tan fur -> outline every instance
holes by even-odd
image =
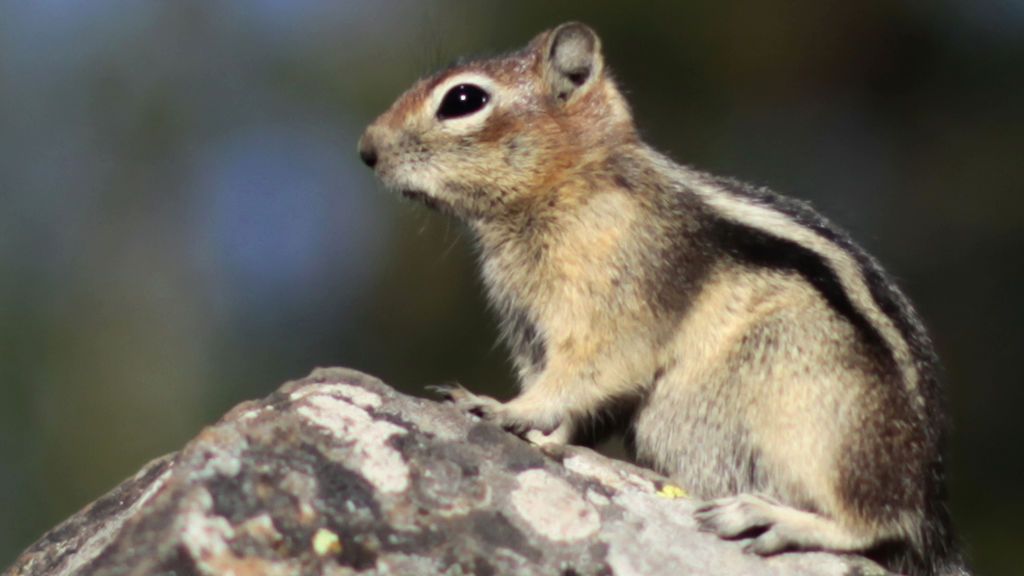
[[[670,475],[707,501],[696,516],[702,527],[727,538],[749,538],[748,550],[767,555],[791,548],[870,552],[894,568],[922,575],[939,569],[960,570],[942,497],[941,412],[932,348],[911,307],[869,256],[804,204],[677,165],[640,142],[627,104],[604,66],[598,36],[582,24],[570,23],[543,33],[518,53],[459,65],[417,83],[365,131],[359,153],[388,186],[462,218],[479,241],[483,279],[513,355],[523,393],[504,404],[457,387],[445,392],[460,405],[540,443],[566,442],[604,413],[630,409],[628,425],[637,460]],[[439,112],[461,85],[474,86],[488,98],[453,116]]]

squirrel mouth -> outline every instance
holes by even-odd
[[[430,209],[439,211],[442,207],[440,201],[424,192],[418,190],[406,189],[401,191],[402,196],[408,199],[422,203]]]

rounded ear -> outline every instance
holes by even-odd
[[[545,80],[551,93],[557,101],[566,102],[577,94],[586,92],[600,75],[603,67],[600,40],[595,32],[587,26],[578,22],[570,22],[561,25],[550,32],[543,56]]]

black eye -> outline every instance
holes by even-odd
[[[447,91],[438,109],[437,114],[438,119],[443,120],[465,116],[477,112],[485,106],[489,99],[489,94],[478,86],[471,84],[460,84]]]

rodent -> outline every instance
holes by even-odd
[[[571,22],[541,33],[522,49],[505,55],[458,64],[417,82],[365,130],[358,153],[388,187],[462,219],[475,234],[488,298],[500,317],[521,386],[521,394],[505,404],[454,386],[446,392],[458,405],[539,443],[566,443],[606,412],[625,409],[632,456],[704,499],[695,514],[700,527],[727,539],[743,539],[747,550],[765,556],[792,549],[863,553],[893,570],[913,574],[967,574],[947,509],[943,449],[947,428],[934,348],[916,312],[875,260],[806,203],[675,163],[640,140],[628,105],[604,63],[599,36],[585,24]]]

